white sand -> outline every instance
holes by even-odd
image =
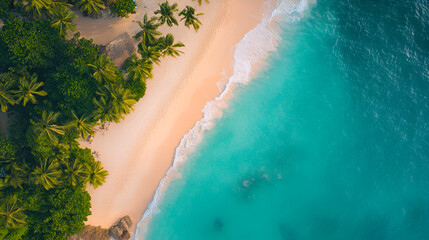
[[[212,0],[209,5],[205,4],[199,7],[197,3],[190,0],[177,0],[180,10],[189,4],[205,14],[199,18],[203,24],[198,33],[183,26],[183,22],[177,27],[162,26],[160,30],[165,34],[171,33],[186,45],[184,49],[185,54],[175,59],[170,57],[163,59],[160,66],[156,66],[153,73],[154,79],[148,80],[146,96],[135,105],[134,111],[118,124],[111,123],[108,131],[97,133],[92,144],[82,143],[82,147],[88,147],[100,153],[99,159],[110,173],[105,184],[97,189],[87,188],[92,198],[92,214],[88,219],[88,224],[105,227],[109,227],[122,216],[129,215],[134,222],[132,232],[152,198],[159,183],[166,171],[172,163],[175,150],[182,138],[202,116],[201,111],[206,103],[220,94],[216,83],[227,80],[223,72],[230,76],[232,70],[232,56],[235,45],[242,39],[244,35],[260,22],[263,10],[263,0]],[[77,21],[79,30],[84,38],[94,38],[94,43],[106,44],[125,31],[132,36],[140,29],[132,20],[141,20],[146,10],[151,16],[160,0],[144,0],[147,8],[143,8],[143,0],[137,0],[139,12],[127,19],[109,18],[94,19],[79,17]]]

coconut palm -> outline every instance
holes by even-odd
[[[60,5],[60,6],[56,8],[56,10],[52,12],[53,18],[52,23],[51,21],[51,26],[57,30],[61,36],[66,37],[68,35],[67,31],[71,31],[72,32],[76,31],[76,25],[77,24],[72,21],[76,18],[76,15],[68,8]]]
[[[40,166],[35,169],[30,175],[33,183],[43,185],[46,190],[48,190],[54,187],[59,184],[60,184],[60,178],[62,174],[61,170],[60,169],[60,164],[55,160],[50,160],[44,159],[43,161],[42,159]]]
[[[175,49],[177,48],[186,46],[184,44],[180,42],[176,43],[174,43],[174,36],[171,34],[167,34],[166,37],[160,38],[160,42],[162,49],[163,49],[162,54],[163,57],[167,55],[169,56],[176,57],[183,53],[182,51]]]
[[[116,71],[114,63],[104,54],[98,56],[94,64],[88,64],[88,66],[92,67],[94,71],[93,76],[97,81],[102,82],[104,81],[102,80],[108,80],[112,82],[116,81]]]
[[[102,0],[79,0],[76,5],[80,8],[80,11],[85,13],[89,15],[100,14],[100,10],[103,9],[105,9],[105,6]]]
[[[178,23],[174,16],[174,12],[176,12],[178,11],[177,7],[177,3],[172,4],[174,5],[169,5],[169,4],[168,0],[167,0],[164,2],[159,4],[160,9],[154,12],[154,14],[160,14],[160,17],[158,18],[161,24],[167,23],[167,25],[171,27],[174,25],[172,24],[178,25]]]
[[[153,68],[153,64],[150,60],[144,59],[140,59],[133,53],[130,58],[127,59],[124,65],[124,70],[128,73],[128,77],[129,79],[138,80],[145,82],[147,78],[151,78],[153,77],[151,72]]]
[[[142,57],[142,59],[147,59],[157,64],[161,63],[160,62],[161,52],[162,51],[161,48],[162,46],[160,42],[158,40],[157,44],[159,45],[155,46],[146,46],[145,44],[141,43],[138,45],[138,51]]]
[[[55,124],[55,122],[59,115],[59,113],[56,113],[43,111],[40,119],[36,120],[30,120],[34,133],[40,138],[47,137],[54,143],[58,142],[57,141],[57,135],[63,135],[65,132],[62,126],[59,126]]]
[[[13,98],[12,92],[11,88],[13,83],[12,81],[8,81],[4,82],[0,82],[0,102],[1,110],[4,112],[8,111],[7,110],[9,105],[13,105],[15,104],[15,100]]]
[[[97,100],[96,98],[92,99],[95,106],[94,117],[95,120],[99,120],[103,123],[107,121],[112,122],[110,121],[119,122],[120,118],[117,113],[115,108],[111,101],[106,101],[105,97],[101,97]]]
[[[182,10],[179,14],[179,16],[183,16],[180,21],[185,20],[185,26],[189,28],[192,25],[194,27],[195,31],[199,31],[197,30],[199,29],[201,24],[202,24],[196,16],[204,15],[202,14],[204,13],[195,14],[195,9],[189,6],[186,6],[186,8]]]
[[[202,1],[203,0],[196,0],[199,2],[198,3],[201,7]],[[206,3],[209,3],[209,0],[205,0]],[[195,0],[193,0],[193,1],[197,1]]]
[[[92,164],[85,163],[85,172],[87,175],[86,182],[88,182],[95,188],[99,187],[100,186],[104,183],[107,176],[108,176],[108,172],[105,170],[103,168],[100,161],[97,161]]]
[[[63,170],[65,178],[66,179],[64,179],[66,183],[70,183],[73,186],[79,185],[79,184],[83,183],[86,178],[87,177],[85,172],[84,165],[79,162],[76,158],[71,164],[71,162],[67,162],[64,169]]]
[[[137,20],[137,24],[141,27],[142,30],[135,35],[134,38],[139,39],[141,39],[146,45],[150,45],[156,42],[157,35],[161,35],[161,32],[157,31],[157,28],[161,25],[156,23],[157,19],[156,17],[152,17],[149,21],[147,14],[145,14],[143,20],[143,22]]]
[[[18,90],[14,90],[11,92],[15,94],[16,102],[18,104],[22,102],[23,106],[26,106],[27,102],[29,101],[34,104],[37,102],[36,97],[35,95],[44,96],[48,95],[47,94],[44,90],[37,90],[45,84],[42,82],[37,82],[37,75],[33,74],[28,81],[28,75],[21,76],[19,79],[18,84]]]
[[[71,112],[73,119],[73,120],[66,125],[69,127],[71,127],[78,131],[81,137],[84,138],[89,135],[91,135],[94,133],[93,129],[96,124],[96,123],[92,121],[92,119],[86,116],[85,115],[85,114],[80,117],[78,117],[74,111]]]
[[[13,229],[19,228],[20,227],[26,223],[25,218],[26,220],[26,216],[24,213],[22,208],[18,206],[18,200],[16,195],[7,198],[6,201],[2,201],[2,203],[0,206],[0,214],[1,218],[5,219],[6,225],[6,227]]]
[[[110,100],[115,111],[118,117],[121,117],[122,114],[127,114],[133,109],[132,106],[136,103],[135,96],[131,93],[129,89],[125,89],[120,86],[114,85],[108,84],[110,85],[105,85],[97,94],[105,98],[110,99]]]
[[[6,166],[3,166],[6,171],[9,173],[5,175],[4,183],[8,186],[12,186],[14,188],[22,188],[22,186],[27,180],[27,173],[23,166],[22,168],[15,163],[13,162]]]
[[[19,0],[18,3],[24,6],[24,10],[27,12],[31,12],[34,18],[40,17],[42,14],[42,12],[48,9],[52,3],[52,0]]]

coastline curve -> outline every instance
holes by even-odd
[[[305,11],[308,7],[307,0],[300,0],[296,2],[289,0],[269,0],[264,3],[266,9],[261,22],[244,36],[242,40],[237,44],[234,53],[233,73],[220,95],[213,100],[208,102],[202,111],[204,117],[196,122],[193,128],[184,135],[176,149],[173,162],[160,182],[152,199],[137,226],[133,239],[139,240],[144,239],[148,230],[148,226],[153,215],[159,213],[158,203],[162,200],[165,191],[168,187],[168,183],[177,176],[177,165],[186,161],[188,154],[193,152],[201,142],[205,131],[213,128],[215,124],[215,120],[221,117],[224,109],[228,107],[228,101],[232,95],[233,90],[238,86],[247,84],[250,80],[253,74],[260,68],[260,64],[268,57],[270,52],[275,51],[277,46],[277,42],[280,41],[278,22],[288,21],[293,22],[300,19],[299,14]]]

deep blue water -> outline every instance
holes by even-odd
[[[146,238],[152,240],[259,239],[277,240],[284,239],[330,239],[429,240],[429,2],[424,0],[377,1],[373,0],[320,0],[315,4],[311,4],[299,21],[282,23],[282,40],[267,61],[268,65],[247,85],[235,90],[233,98],[213,129],[205,133],[203,141],[198,148],[179,169],[182,177],[171,182],[158,206],[160,213],[153,215]]]

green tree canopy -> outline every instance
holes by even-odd
[[[177,3],[175,3],[172,5],[169,4],[168,0],[167,0],[164,2],[159,4],[160,9],[154,12],[154,14],[158,14],[160,15],[158,18],[161,24],[167,23],[168,26],[172,27],[174,23],[174,25],[178,25],[178,23],[176,19],[175,18],[174,13],[178,11],[177,7]]]
[[[23,209],[19,206],[17,196],[11,196],[4,200],[0,204],[0,222],[1,222],[5,223],[7,228],[11,228],[13,229],[18,228],[25,224],[26,215],[24,214]]]
[[[149,21],[147,13],[146,15],[145,13],[143,20],[143,22],[137,20],[137,24],[141,27],[141,31],[137,33],[134,37],[134,38],[139,39],[141,39],[145,45],[150,46],[148,45],[153,45],[156,41],[157,40],[157,36],[161,35],[161,32],[157,31],[158,26],[161,25],[156,23],[157,19],[156,17],[152,17]]]
[[[124,64],[124,68],[125,70],[128,74],[128,79],[137,80],[139,80],[145,82],[147,78],[153,78],[152,74],[153,64],[152,62],[146,59],[140,59],[133,53],[130,58],[127,59]]]
[[[13,90],[12,92],[15,96],[16,102],[18,104],[22,102],[22,106],[26,106],[27,102],[29,101],[34,104],[37,102],[36,97],[35,95],[44,96],[48,95],[47,94],[44,90],[40,90],[38,89],[44,85],[44,83],[42,82],[37,82],[37,76],[35,73],[30,76],[26,75],[24,75],[19,78],[18,84],[18,88],[17,90]]]
[[[85,164],[86,168],[85,173],[86,171],[87,177],[87,181],[95,188],[99,187],[100,186],[104,183],[107,176],[108,176],[108,172],[102,168],[104,167],[101,166],[101,162],[98,161],[92,164]]]
[[[100,10],[105,8],[104,4],[102,0],[78,0],[77,5],[80,9],[80,11],[89,15],[93,15],[100,14]]]
[[[134,0],[117,0],[115,1],[110,3],[109,8],[120,17],[123,17],[128,18],[129,16],[129,14],[133,14],[137,13],[135,12],[136,4],[132,1]]]
[[[35,184],[43,185],[46,190],[53,188],[60,183],[60,178],[62,174],[59,163],[55,160],[49,160],[45,159],[40,161],[40,166],[35,169],[31,174],[31,181]]]
[[[160,45],[163,50],[162,52],[162,56],[166,56],[166,55],[174,57],[176,57],[183,53],[183,52],[177,49],[177,48],[186,46],[184,44],[180,42],[174,43],[174,36],[171,34],[167,34],[166,36],[159,39]]]
[[[77,24],[72,21],[78,17],[68,8],[64,6],[59,6],[56,11],[53,12],[53,18],[51,22],[51,26],[58,31],[60,36],[67,37],[68,35],[68,31],[72,32],[76,31],[76,25]]]
[[[55,124],[56,121],[59,115],[58,111],[57,113],[43,111],[43,112],[40,119],[36,120],[30,120],[30,121],[32,125],[32,129],[35,134],[39,139],[45,137],[49,139],[54,143],[56,143],[58,139],[57,140],[57,135],[63,135],[64,133],[64,128]]]
[[[202,24],[197,17],[198,16],[203,15],[203,13],[195,14],[195,9],[189,6],[186,6],[186,8],[182,10],[179,14],[179,16],[183,16],[180,21],[185,20],[185,26],[189,28],[192,25],[194,27],[195,31],[199,31],[197,30],[199,29],[201,24]]]

